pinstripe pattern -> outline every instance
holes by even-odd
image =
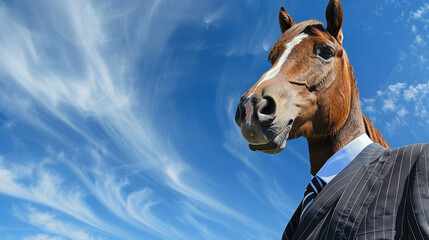
[[[429,239],[429,158],[427,154],[429,150],[429,144],[417,144],[390,150],[385,149],[374,143],[365,148],[351,163],[330,182],[326,185],[303,215],[291,239]]]
[[[314,176],[308,185],[305,192],[304,193],[304,197],[301,203],[290,221],[287,226],[285,231],[284,232],[282,239],[287,239],[285,240],[292,238],[293,235],[295,230],[296,229],[303,214],[312,202],[317,195],[323,188],[326,184],[326,183],[317,176]]]

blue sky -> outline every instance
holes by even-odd
[[[1,1],[0,7],[0,159],[0,239],[49,240],[84,239],[278,239],[296,207],[310,178],[306,139],[289,140],[284,152],[274,155],[250,152],[234,121],[235,108],[241,94],[253,85],[270,66],[267,60],[268,51],[281,34],[277,19],[279,8],[284,5],[296,22],[312,19],[323,20],[327,1],[313,0],[268,1],[256,0],[238,1],[146,0],[136,1]],[[357,76],[363,111],[379,129],[392,147],[428,141],[429,108],[429,5],[425,0],[343,1],[344,17],[344,45]]]

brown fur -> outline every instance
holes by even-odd
[[[376,129],[368,118],[363,114],[362,115],[365,127],[366,133],[371,139],[373,141],[377,143],[386,148],[390,148],[390,147],[387,142],[383,139],[382,134]]]
[[[363,121],[365,126],[365,130],[370,139],[375,142],[386,148],[390,148],[387,142],[383,139],[382,135],[375,127],[367,117],[363,113],[362,115]],[[323,29],[323,24],[315,21],[313,22],[317,24],[310,24],[306,27],[305,32],[318,38],[322,39],[326,37],[325,32],[327,31]],[[357,86],[357,80],[353,72],[353,68],[349,62],[348,67],[348,74],[351,80],[353,91],[356,91],[356,96],[359,100],[359,96]],[[348,116],[349,109],[346,111],[340,111],[332,112],[329,118],[332,119],[341,119],[341,116]],[[329,135],[333,134],[338,130],[338,126],[342,126],[347,118],[343,118],[341,122],[335,126],[330,127],[331,131],[330,130]],[[334,104],[345,100],[341,94],[337,96],[330,97],[328,98],[333,99]],[[273,47],[270,53],[271,57],[278,55],[280,53],[276,53],[279,49]],[[314,139],[318,136],[317,132],[312,131],[309,137]],[[324,122],[319,119],[315,119],[315,122]],[[319,82],[318,85],[324,84],[323,82]]]
[[[242,131],[243,135],[248,142],[251,149],[268,153],[277,153],[285,147],[285,143],[282,137],[290,122],[293,122],[288,130],[287,140],[303,136],[307,139],[309,148],[311,168],[311,173],[315,175],[330,157],[354,139],[365,133],[375,142],[385,147],[389,147],[378,130],[372,125],[371,121],[362,114],[359,102],[359,93],[356,85],[357,81],[345,50],[342,45],[342,9],[339,0],[331,0],[326,11],[328,25],[327,29],[323,29],[323,24],[315,20],[311,20],[296,24],[283,8],[280,11],[279,20],[283,34],[271,49],[268,58],[278,72],[266,82],[265,77],[268,72],[263,75],[260,80],[243,95],[238,110],[238,114],[244,101],[249,98],[253,101],[256,110],[265,102],[268,96],[276,105],[276,111],[261,118],[257,117],[250,125],[243,124],[239,114],[236,120]],[[279,60],[286,50],[286,45],[302,33],[308,34],[300,42],[291,49],[285,64],[278,68]],[[332,55],[324,58],[319,54],[323,51],[331,51]],[[262,114],[257,111],[254,114]],[[264,117],[271,120],[266,121]]]

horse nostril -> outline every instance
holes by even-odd
[[[273,117],[276,115],[277,111],[277,104],[273,97],[266,95],[268,96],[264,96],[263,99],[264,103],[262,104],[258,110],[258,112],[262,115],[270,116]]]

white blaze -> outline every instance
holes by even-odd
[[[283,65],[286,61],[289,55],[295,46],[297,46],[302,40],[308,36],[308,35],[304,33],[300,33],[302,34],[297,35],[294,39],[286,44],[286,49],[280,58],[275,66],[271,68],[268,72],[266,72],[264,79],[260,81],[253,91],[249,96],[250,98],[253,94],[263,82],[267,81],[274,78],[280,71]]]

